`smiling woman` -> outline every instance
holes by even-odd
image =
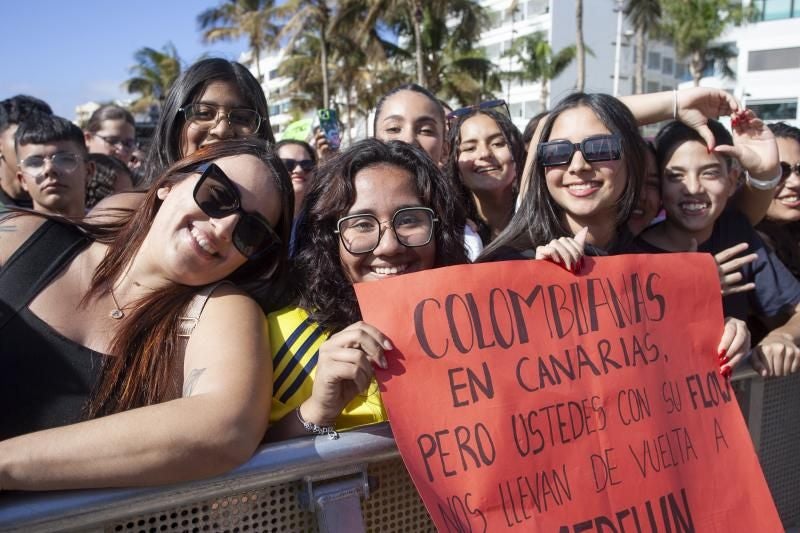
[[[384,365],[384,351],[392,346],[384,335],[373,327],[362,322],[352,285],[447,265],[467,263],[463,243],[464,214],[453,185],[422,150],[404,142],[383,143],[373,138],[357,143],[320,167],[306,199],[306,215],[298,229],[298,251],[294,261],[298,271],[298,305],[268,315],[275,376],[271,419],[276,423],[268,435],[272,440],[302,434],[304,430],[328,431],[334,427],[341,429],[384,420],[386,416],[372,376],[372,363]]]
[[[262,356],[266,343],[263,313],[247,293],[254,289],[271,290],[285,269],[292,214],[291,187],[287,173],[274,153],[260,141],[223,141],[202,148],[169,168],[145,195],[140,209],[106,225],[70,224],[54,217],[19,214],[1,221],[4,238],[0,242],[0,293],[3,307],[17,311],[0,324],[0,425],[0,490],[29,490],[144,485],[177,482],[221,473],[248,459],[260,441],[267,425],[271,387],[271,366]],[[21,286],[31,289],[18,295]]]

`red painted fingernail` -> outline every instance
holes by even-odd
[[[720,349],[718,353],[718,355],[720,359],[726,356],[727,352],[727,349]]]
[[[726,367],[720,369],[720,373],[723,377],[727,379],[731,375],[732,371],[731,367],[730,366],[726,366]]]
[[[730,358],[726,356],[719,358],[719,362],[720,366],[721,366],[729,362],[730,360]]]

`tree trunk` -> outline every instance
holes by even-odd
[[[699,87],[703,72],[705,68],[705,62],[702,53],[699,51],[693,51],[690,57],[690,61],[689,66],[693,81],[695,87]]]
[[[645,77],[645,73],[646,41],[644,28],[640,27],[636,29],[636,46],[635,69],[635,94],[640,94],[644,93]]]
[[[577,65],[576,88],[577,92],[583,92],[585,85],[585,49],[582,29],[583,15],[583,0],[576,0],[576,59]]]
[[[328,108],[330,103],[329,90],[329,86],[327,56],[327,44],[325,38],[325,32],[323,27],[320,33],[321,64],[321,69],[323,89],[323,108]]]
[[[422,7],[419,0],[415,0],[413,3],[414,11],[414,29],[416,45],[417,80],[417,83],[421,86],[425,86],[424,70],[421,37],[422,11]]]
[[[269,102],[269,85],[268,81],[265,82],[260,66],[260,47],[254,46],[252,51],[254,55],[255,59],[256,73],[256,77],[259,83],[264,91],[267,102]]]
[[[347,140],[348,146],[352,144],[352,128],[353,124],[352,117],[352,93],[353,95],[352,87],[348,87],[347,90],[346,106],[347,124]]]
[[[548,86],[549,80],[543,77],[540,81],[541,85],[540,91],[541,111],[544,112],[548,109],[547,101],[549,97],[549,88]]]

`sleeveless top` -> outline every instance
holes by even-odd
[[[4,266],[3,273],[13,267],[29,270],[49,264],[48,272],[33,280],[11,280],[6,276],[0,279],[0,286],[13,292],[16,297],[25,292],[21,308],[15,313],[5,298],[1,302],[6,321],[0,328],[0,440],[31,432],[78,422],[98,376],[105,356],[66,338],[36,316],[26,305],[85,248],[92,242],[79,228],[48,220],[17,250]],[[53,244],[61,244],[68,248],[66,252],[54,256]]]

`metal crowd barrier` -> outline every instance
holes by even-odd
[[[272,532],[319,531],[324,533],[373,531],[388,532],[399,531],[422,532],[435,529],[402,464],[388,424],[382,424],[340,434],[340,440],[332,441],[325,437],[311,437],[263,446],[248,463],[221,477],[167,487],[43,493],[0,493],[0,531],[157,532]],[[766,477],[785,528],[800,527],[800,375],[763,381],[750,371],[734,376],[734,385]]]

